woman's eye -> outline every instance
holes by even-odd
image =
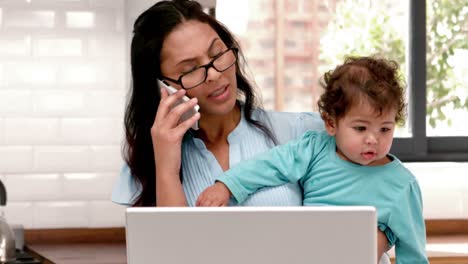
[[[216,59],[222,55],[222,52],[217,52],[219,53],[213,53],[212,57],[211,55],[210,57],[212,60]]]
[[[190,72],[195,70],[198,66],[194,65],[196,66],[189,67],[191,66],[185,67],[184,68],[181,73],[182,74],[186,74]]]
[[[220,56],[224,51],[224,49],[217,47],[212,51],[214,52],[210,52],[208,55],[212,58],[216,58]]]

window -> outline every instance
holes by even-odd
[[[409,65],[409,79],[408,83],[410,87],[410,111],[413,136],[407,139],[396,139],[394,145],[393,151],[404,160],[413,161],[468,161],[468,140],[467,133],[462,130],[457,132],[457,127],[465,127],[460,123],[467,114],[467,84],[459,81],[463,76],[462,71],[467,68],[460,67],[457,61],[462,59],[468,48],[466,41],[468,22],[467,18],[468,8],[465,1],[456,1],[448,3],[440,0],[430,0],[426,1],[410,1],[410,31],[409,52],[410,56]]]
[[[465,64],[468,59],[468,44],[466,43],[468,38],[468,7],[466,1],[454,1],[453,3],[437,0],[429,0],[426,7],[427,13],[427,31],[426,35],[427,45],[426,59],[427,63],[427,75],[426,79],[427,101],[427,132],[428,136],[468,136],[468,127],[464,123],[468,118],[468,111],[465,110],[468,106],[468,65]]]
[[[468,8],[463,0],[449,2],[440,0],[410,1],[331,0],[323,1],[291,0],[262,0],[240,1],[218,0],[216,14],[238,37],[255,80],[262,92],[264,108],[281,111],[317,111],[316,103],[321,93],[319,80],[323,73],[343,61],[344,55],[369,55],[379,53],[400,63],[407,85],[409,114],[405,127],[400,128],[391,151],[403,160],[410,161],[468,160],[468,128],[462,123],[468,118],[468,67],[465,62],[468,58],[467,32],[468,28]]]

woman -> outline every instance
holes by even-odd
[[[133,84],[125,115],[126,140],[125,157],[128,168],[124,168],[114,190],[112,200],[117,203],[138,206],[194,206],[199,193],[212,184],[221,173],[237,163],[267,150],[277,144],[283,144],[309,130],[323,130],[323,124],[318,113],[289,113],[267,112],[261,110],[252,85],[246,78],[242,67],[243,57],[239,46],[230,32],[212,17],[204,13],[197,1],[175,0],[158,2],[140,15],[134,25],[134,34],[131,46],[131,61]],[[296,183],[270,188],[265,188],[252,195],[242,204],[249,206],[302,205],[301,189]],[[181,115],[197,104],[201,107],[198,114],[183,122],[179,122]],[[158,78],[176,88],[178,92],[170,95],[156,84]],[[185,94],[192,100],[172,108],[170,107]],[[189,129],[198,120],[199,130]],[[382,246],[381,254],[386,244],[386,239],[380,239]]]
[[[230,32],[212,17],[204,13],[196,1],[162,1],[147,10],[136,20],[131,48],[131,59],[133,86],[127,106],[125,119],[126,135],[125,157],[131,174],[126,167],[112,197],[115,202],[140,206],[193,206],[200,191],[212,183],[215,177],[239,161],[247,159],[276,145],[284,143],[311,129],[323,129],[323,124],[318,114],[269,113],[260,109],[253,87],[246,78],[242,68],[243,57],[238,44]],[[243,205],[301,205],[301,191],[298,185],[288,185],[277,188],[269,188],[255,194]],[[196,104],[200,106],[200,115],[179,124],[179,117]],[[157,85],[157,79],[163,80],[180,91],[170,96]],[[172,104],[185,95],[193,100],[171,109]],[[189,129],[198,119],[200,130]]]

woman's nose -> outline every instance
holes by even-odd
[[[221,77],[222,72],[218,72],[214,67],[209,67],[207,71],[207,79],[205,80],[209,81],[213,81],[219,79],[220,75]]]

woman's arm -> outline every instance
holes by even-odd
[[[180,104],[175,107],[171,107],[174,103],[185,95],[185,90],[182,89],[170,96],[165,89],[161,89],[161,99],[151,131],[156,171],[156,206],[186,206],[186,200],[179,174],[181,166],[181,158],[182,140],[185,134],[196,121],[200,118],[199,112],[183,122],[179,123],[180,117],[186,112],[193,108],[197,103],[197,99],[193,98],[187,102]]]
[[[157,176],[156,179],[156,206],[160,207],[179,206],[187,206],[184,192],[180,181],[178,178],[178,173],[176,176],[172,176],[166,175],[169,177]],[[164,173],[159,173],[160,176]],[[158,172],[155,173],[158,175]]]

